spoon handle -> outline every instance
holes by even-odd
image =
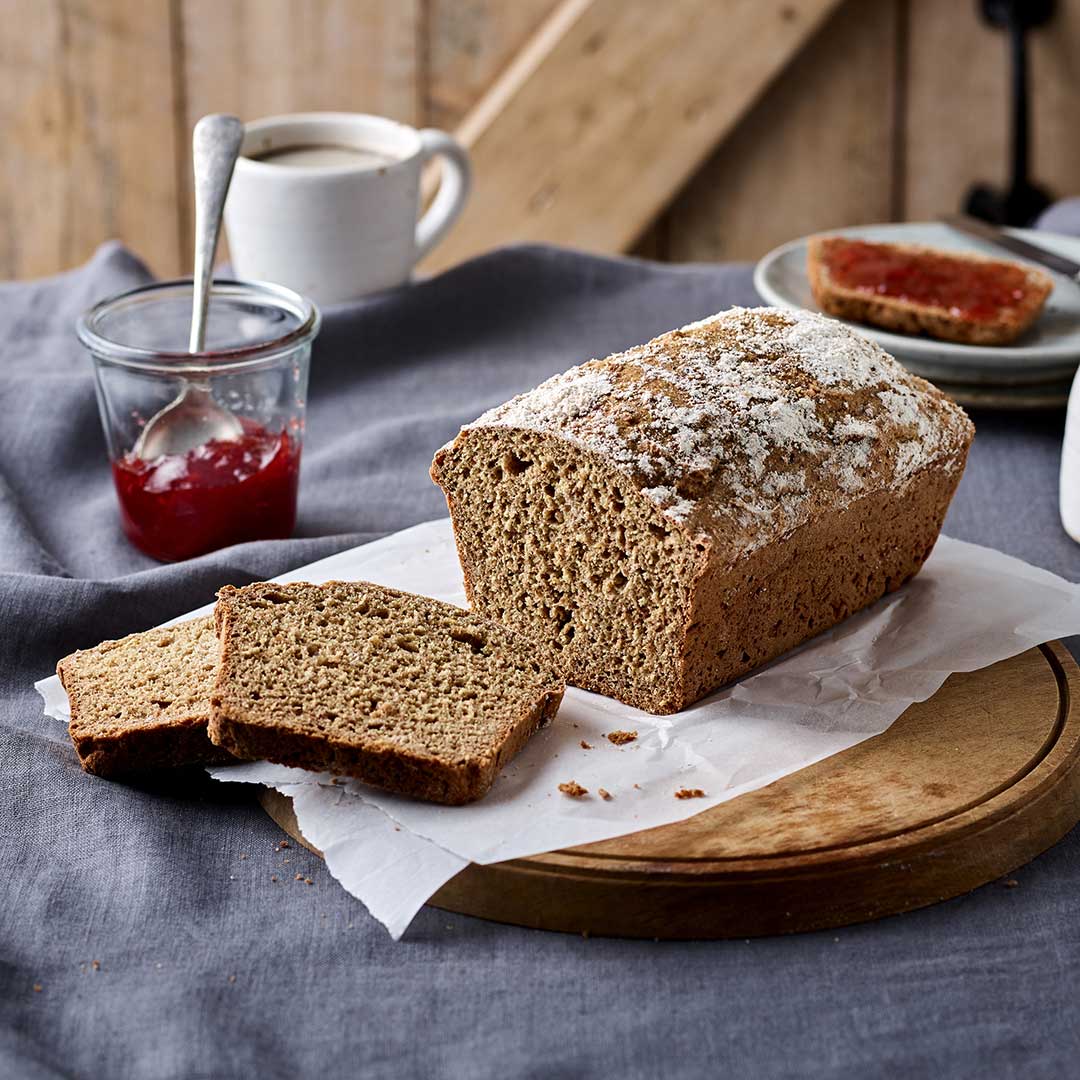
[[[244,133],[243,123],[235,116],[216,114],[203,117],[195,126],[193,136],[193,154],[195,213],[195,230],[193,304],[189,352],[198,353],[204,350],[214,257],[219,237],[224,203]]]

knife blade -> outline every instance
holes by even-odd
[[[1080,283],[1080,264],[1046,249],[1004,232],[992,225],[964,215],[949,215],[941,219],[943,223],[968,235],[981,239],[1067,276]]]

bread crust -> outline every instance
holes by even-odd
[[[890,492],[874,492],[833,515],[824,516],[802,525],[781,543],[758,550],[735,568],[711,563],[696,589],[685,649],[677,679],[670,692],[658,695],[649,711],[668,712],[680,710],[717,687],[731,683],[902,587],[919,572],[933,549],[965,463],[967,449],[958,453],[948,468],[922,469],[899,497]]]
[[[808,241],[807,272],[814,299],[823,312],[838,318],[875,326],[906,335],[926,335],[939,340],[963,344],[987,346],[1003,346],[1011,344],[1029,329],[1042,312],[1046,300],[1054,288],[1052,278],[1038,269],[970,253],[947,252],[962,262],[1002,264],[1021,267],[1026,273],[1029,290],[1020,304],[1002,310],[995,319],[974,319],[955,314],[944,308],[843,287],[832,280],[824,255],[825,244],[835,237],[815,236]],[[919,245],[889,244],[884,246],[915,255],[943,253],[935,249]]]

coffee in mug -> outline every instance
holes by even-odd
[[[393,163],[396,159],[386,154],[366,148],[333,144],[314,144],[307,146],[302,145],[283,147],[253,157],[254,160],[286,166],[383,168]]]

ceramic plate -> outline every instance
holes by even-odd
[[[987,347],[948,343],[926,338],[898,334],[852,322],[852,328],[874,340],[918,374],[975,385],[1018,386],[1060,381],[1074,372],[1080,362],[1080,286],[1064,276],[1048,271],[1056,284],[1037,322],[1012,346]],[[806,271],[807,237],[775,249],[756,264],[754,285],[767,304],[816,310]],[[835,231],[844,235],[873,241],[918,244],[962,251],[972,251],[1021,262],[1027,261],[938,222],[860,226]],[[1035,230],[1013,229],[1006,231],[1080,263],[1080,238]]]

